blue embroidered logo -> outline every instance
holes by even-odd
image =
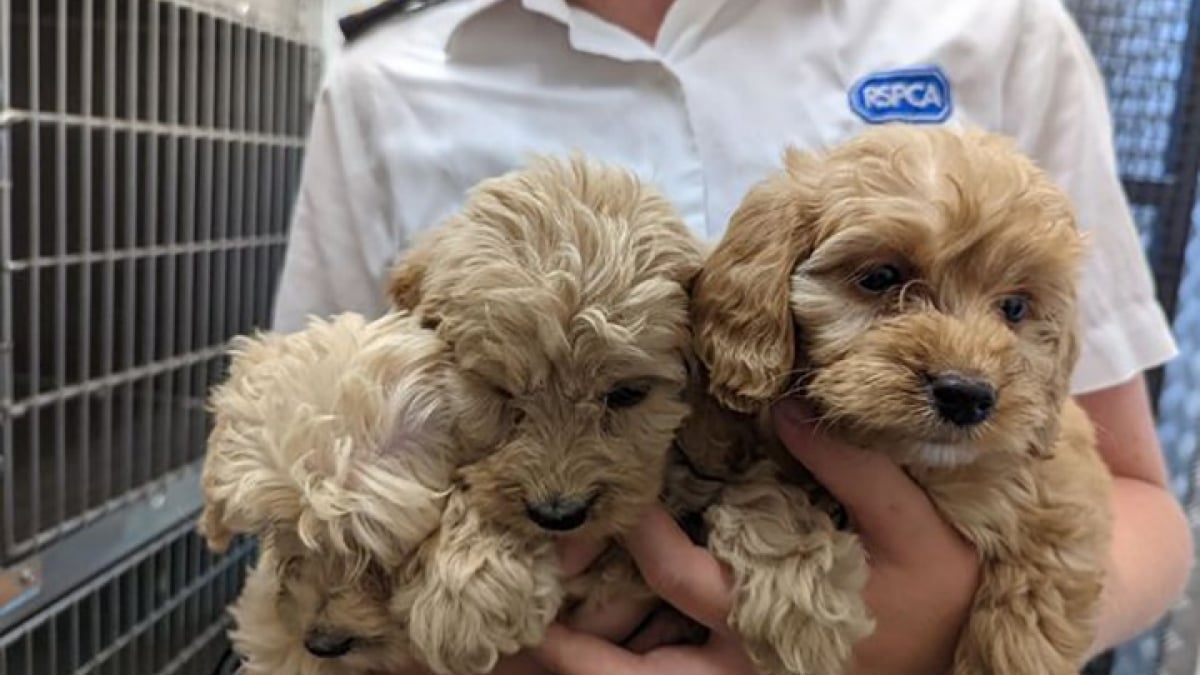
[[[865,77],[854,84],[849,93],[850,107],[867,123],[880,123],[894,121],[933,123],[945,121],[952,111],[951,93],[948,81],[941,69],[934,65],[874,73]]]

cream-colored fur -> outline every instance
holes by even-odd
[[[210,396],[214,420],[202,476],[204,507],[199,526],[213,550],[223,550],[234,534],[260,535],[262,556],[233,612],[237,625],[232,637],[251,674],[343,675],[391,669],[408,661],[407,614],[392,601],[393,586],[403,580],[403,565],[440,525],[458,447],[452,432],[462,385],[445,344],[413,318],[397,312],[372,322],[352,313],[313,322],[306,329],[291,335],[268,333],[236,340],[228,378]],[[320,657],[307,644],[332,636],[354,641],[346,654]]]
[[[1077,672],[1094,631],[1106,564],[1110,528],[1108,472],[1096,452],[1094,434],[1085,414],[1070,400],[1068,386],[1078,351],[1076,282],[1082,248],[1069,198],[1005,139],[980,132],[884,125],[819,155],[788,151],[784,169],[751,189],[697,281],[693,298],[697,351],[709,372],[710,390],[728,409],[756,413],[783,395],[799,394],[811,401],[828,433],[896,458],[925,487],[942,513],[981,553],[982,580],[954,662],[958,675],[1064,675]],[[769,672],[836,673],[834,668],[813,669],[820,655],[846,656],[844,649],[786,641],[789,629],[808,620],[803,613],[779,614],[781,604],[767,595],[753,596],[741,587],[738,596],[762,628],[771,615],[781,625],[762,641],[787,667]],[[952,424],[935,410],[931,386],[945,374],[960,374],[994,388],[995,402],[983,422]],[[751,506],[758,519],[787,524],[796,506],[776,497]],[[830,614],[859,615],[843,594],[822,605]],[[837,565],[857,580],[862,562],[847,554]],[[750,546],[738,548],[735,564]],[[850,550],[828,543],[826,550]]]
[[[566,606],[616,596],[648,595],[627,557],[614,553],[567,589],[558,577],[552,542],[563,532],[606,539],[627,531],[662,491],[664,469],[676,430],[689,410],[683,398],[691,343],[688,308],[689,286],[702,261],[699,246],[663,197],[625,171],[579,157],[560,160],[539,157],[522,169],[483,182],[471,192],[464,208],[418,241],[398,261],[389,291],[395,306],[413,313],[448,343],[466,384],[462,402],[467,412],[457,430],[468,461],[458,464],[441,528],[418,552],[411,583],[397,601],[413,607],[413,647],[437,673],[476,673],[490,670],[500,656],[540,642],[546,625]],[[534,521],[538,509],[547,504],[588,505],[583,519],[559,530]]]

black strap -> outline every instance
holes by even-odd
[[[397,15],[419,11],[427,7],[439,4],[446,0],[384,0],[364,10],[344,16],[338,21],[339,27],[346,41],[352,41],[382,21]]]

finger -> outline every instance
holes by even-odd
[[[571,630],[559,624],[550,624],[541,643],[530,652],[547,668],[558,675],[638,675],[646,672],[638,656],[596,637]]]
[[[583,572],[603,551],[611,542],[603,540],[568,535],[556,540],[556,547],[560,568],[564,577],[573,577]]]
[[[574,609],[564,623],[573,630],[583,632],[603,638],[611,642],[619,642],[626,639],[639,628],[662,601],[654,596],[627,600],[615,598],[602,603],[595,602],[590,598],[585,598],[578,608]]]
[[[655,505],[648,510],[632,533],[626,537],[625,543],[648,585],[661,597],[687,615],[711,629],[723,629],[732,604],[732,585],[724,568],[707,550],[694,544],[660,505]]]
[[[950,528],[942,519],[923,490],[897,465],[882,453],[862,450],[827,438],[818,433],[802,403],[785,399],[773,408],[774,427],[784,445],[850,513],[856,527],[873,556],[901,558],[909,552],[943,544]]]

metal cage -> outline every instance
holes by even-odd
[[[203,407],[208,389],[222,376],[225,341],[266,323],[286,241],[287,224],[298,179],[319,50],[300,33],[219,0],[203,4],[178,0],[0,0],[0,674],[78,672],[148,673],[189,672],[223,642],[224,603],[233,598],[249,548],[212,560],[189,531],[198,505],[197,470],[209,424]]]

